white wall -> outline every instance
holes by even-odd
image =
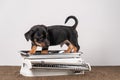
[[[22,61],[18,51],[23,50],[30,49],[30,42],[27,42],[24,37],[24,33],[30,29],[33,25],[40,24],[50,25],[57,24],[62,24],[63,26],[65,18],[70,15],[75,15],[79,20],[79,24],[77,28],[79,35],[79,43],[81,47],[81,51],[85,52],[82,56],[85,60],[93,65],[120,65],[120,14],[120,0],[0,0],[0,65],[20,65]],[[74,23],[71,19],[67,24],[67,25],[71,25]],[[53,47],[55,48],[59,48],[58,45],[57,47]]]

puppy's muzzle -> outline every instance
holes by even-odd
[[[50,46],[50,42],[46,39],[42,42],[37,42],[36,38],[34,41],[34,43],[38,46],[42,47],[46,47]]]

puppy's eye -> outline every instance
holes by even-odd
[[[43,38],[43,35],[41,35],[40,38]]]

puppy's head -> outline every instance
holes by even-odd
[[[25,37],[27,41],[31,40],[33,44],[37,45],[38,46],[44,47],[48,47],[50,44],[47,38],[48,34],[47,29],[47,27],[43,25],[36,25],[32,27],[29,31],[25,33]]]

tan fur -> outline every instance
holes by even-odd
[[[35,54],[37,47],[38,46],[32,46],[32,49],[28,52],[31,54]]]
[[[69,45],[67,49],[66,51],[65,49],[65,53],[69,53],[72,52],[76,53],[77,52],[77,48],[68,40],[66,40],[62,43],[61,44],[61,48],[64,44],[68,43]]]
[[[76,53],[77,51],[77,49],[74,45],[74,49],[73,52]]]
[[[41,54],[48,54],[48,50],[43,50],[42,49]]]

